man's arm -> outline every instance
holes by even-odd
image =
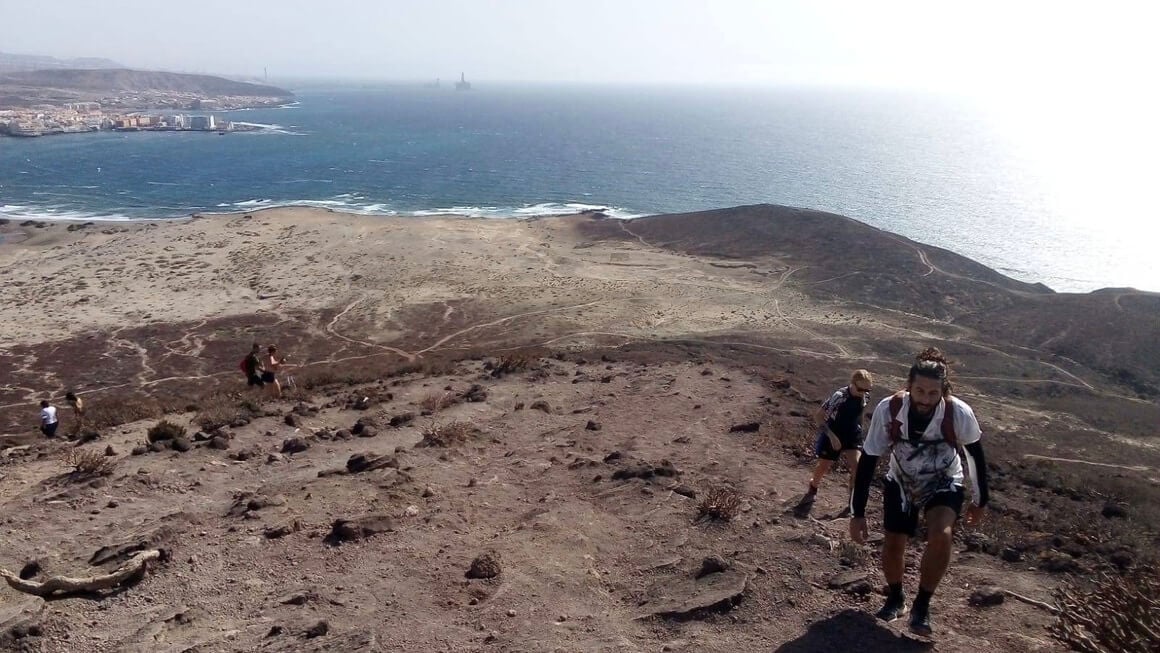
[[[854,486],[851,495],[850,508],[853,518],[864,519],[866,505],[868,501],[870,488],[875,474],[879,456],[875,456],[863,454],[859,459],[855,474]]]
[[[971,485],[971,494],[974,505],[981,508],[986,506],[989,500],[989,493],[987,481],[987,468],[983,448],[980,440],[965,446],[966,453],[967,475]]]

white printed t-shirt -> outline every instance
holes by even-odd
[[[898,443],[893,442],[890,435],[890,397],[886,397],[876,406],[864,445],[864,453],[873,456],[881,456],[890,453],[890,466],[886,478],[897,482],[903,489],[903,502],[908,509],[910,500],[921,506],[937,492],[951,491],[964,485],[963,462],[958,449],[945,442],[941,426],[946,407],[946,400],[939,402],[927,427],[919,440],[913,442],[906,436],[909,432],[908,418],[911,396],[906,392],[897,418],[901,423],[902,437]],[[981,439],[981,429],[971,407],[953,396],[948,399],[954,403],[954,423],[957,440],[960,447],[977,442]],[[972,487],[974,498],[979,494],[977,487]]]
[[[43,425],[50,425],[57,422],[56,408],[52,406],[49,406],[41,409],[41,420]]]

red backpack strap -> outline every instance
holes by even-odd
[[[955,430],[954,419],[954,403],[948,395],[944,400],[944,414],[941,425],[942,434],[945,442],[953,447],[957,447],[957,434]]]
[[[889,407],[891,420],[889,426],[889,432],[891,440],[894,444],[902,440],[902,425],[898,417],[903,404],[904,395],[904,391],[899,391],[892,396],[890,400]]]

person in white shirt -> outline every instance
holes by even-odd
[[[40,416],[41,421],[40,430],[47,438],[54,438],[59,424],[57,416],[57,409],[46,400],[40,402],[41,409]]]
[[[856,473],[851,502],[850,536],[858,545],[868,540],[865,509],[879,456],[890,456],[889,468],[883,487],[883,522],[885,533],[882,564],[889,590],[886,602],[876,616],[886,622],[892,621],[907,613],[902,586],[908,540],[915,535],[920,514],[925,516],[927,540],[920,567],[919,591],[911,609],[910,630],[925,637],[931,634],[929,601],[950,564],[953,528],[963,509],[967,485],[973,502],[966,508],[965,525],[972,526],[981,523],[988,498],[986,464],[981,443],[981,429],[970,405],[951,395],[948,364],[940,350],[931,347],[920,354],[908,374],[907,389],[881,401],[875,409]]]

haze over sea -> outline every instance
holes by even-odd
[[[501,217],[574,212],[587,207],[606,207],[617,217],[697,210],[766,202],[832,211],[975,259],[1017,279],[1043,283],[1060,292],[1123,286],[1160,291],[1153,253],[1160,231],[1143,176],[1121,148],[1137,146],[1114,135],[1114,124],[1071,123],[1057,115],[1006,115],[999,109],[955,98],[870,90],[489,86],[458,92],[399,85],[297,88],[298,102],[293,107],[217,114],[221,118],[276,126],[259,133],[113,133],[0,140],[0,215],[12,219],[151,219],[302,203],[358,213],[416,215],[449,213]],[[834,252],[835,256],[857,257],[859,252]]]

